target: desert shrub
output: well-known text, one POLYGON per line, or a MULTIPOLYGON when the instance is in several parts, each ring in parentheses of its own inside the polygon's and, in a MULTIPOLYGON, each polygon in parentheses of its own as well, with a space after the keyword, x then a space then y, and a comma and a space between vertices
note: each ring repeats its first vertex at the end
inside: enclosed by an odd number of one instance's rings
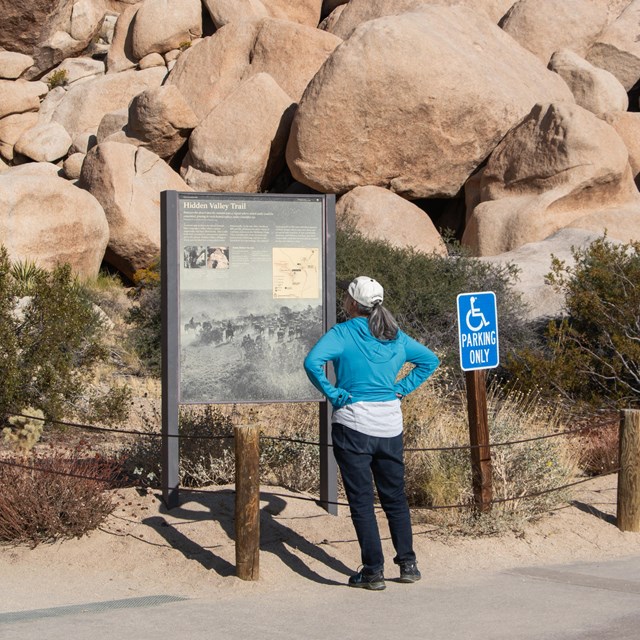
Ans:
MULTIPOLYGON (((260 448, 261 483, 274 484, 295 490, 317 490, 319 483, 319 450, 317 446, 275 439, 269 436, 311 441, 318 441, 318 425, 317 410, 306 404, 287 405, 286 411, 278 411, 275 425, 270 428, 264 426, 257 415, 260 411, 248 407, 235 412, 243 423, 259 422, 261 429, 261 437, 260 448)), ((181 485, 195 487, 219 484, 231 484, 235 482, 235 455, 232 414, 214 404, 203 407, 182 406, 180 414, 180 463, 179 476, 181 485), (212 440, 205 436, 216 436, 212 440)), ((142 437, 127 447, 123 454, 126 469, 131 477, 144 484, 158 485, 161 475, 161 442, 159 437, 142 437)))
POLYGON ((496 293, 499 319, 501 362, 504 354, 515 348, 522 348, 532 336, 524 318, 526 307, 520 296, 512 287, 517 277, 517 269, 512 265, 498 266, 470 257, 457 245, 451 245, 449 257, 425 254, 413 250, 396 248, 384 241, 368 239, 348 228, 337 232, 337 279, 350 279, 359 274, 365 274, 379 280, 385 288, 385 304, 394 314, 405 331, 443 356, 443 364, 455 364, 458 360, 457 297, 459 293, 477 291, 492 291, 496 293))
POLYGON ((161 338, 162 334, 161 313, 160 261, 156 261, 149 268, 140 270, 134 274, 135 290, 133 295, 134 303, 127 316, 127 321, 131 327, 130 338, 132 346, 142 361, 146 370, 149 374, 159 376, 161 372, 161 338))
POLYGON ((615 415, 598 418, 589 417, 584 419, 590 428, 571 437, 570 444, 577 457, 577 463, 580 469, 588 475, 597 475, 611 472, 617 469, 619 465, 619 417, 615 415))
MULTIPOLYGON (((131 292, 132 288, 117 274, 101 271, 97 277, 83 281, 83 287, 89 300, 100 309, 108 328, 104 335, 105 345, 109 352, 109 365, 97 372, 103 380, 117 375, 138 376, 145 372, 145 368, 139 357, 132 340, 132 326, 127 322, 132 306, 131 292)), ((133 378, 129 377, 129 387, 133 378)))
POLYGON ((28 406, 42 411, 47 420, 59 419, 66 415, 76 415, 86 419, 121 420, 126 417, 129 397, 125 386, 110 385, 101 391, 93 383, 93 374, 98 364, 109 361, 109 350, 105 347, 103 322, 100 312, 95 309, 82 286, 73 275, 69 265, 61 265, 50 271, 30 265, 12 265, 5 248, 0 248, 0 363, 2 363, 3 379, 0 385, 0 421, 5 423, 11 414, 21 413, 28 406))
POLYGON ((30 452, 38 442, 42 434, 44 426, 44 415, 41 411, 28 407, 24 411, 22 415, 10 417, 7 422, 9 426, 2 429, 2 440, 10 447, 18 449, 25 453, 30 452))
MULTIPOLYGON (((576 459, 564 435, 511 445, 492 448, 492 460, 494 500, 509 500, 495 506, 504 513, 515 513, 533 516, 548 511, 569 498, 566 490, 542 493, 563 486, 575 478, 577 471, 576 459), (524 499, 519 497, 537 493, 542 494, 524 499)), ((512 442, 565 430, 564 420, 560 411, 541 402, 538 396, 512 392, 504 397, 495 389, 489 400, 491 439, 495 442, 512 442)))
POLYGON ((288 405, 282 417, 267 434, 263 432, 261 443, 261 474, 266 483, 278 485, 292 490, 317 492, 319 487, 319 478, 320 450, 318 445, 295 441, 319 442, 319 423, 317 407, 312 407, 307 404, 288 405), (269 439, 270 434, 283 440, 269 439))
MULTIPOLYGON (((205 436, 233 436, 233 428, 231 418, 213 405, 202 407, 181 406, 179 422, 180 443, 179 450, 180 461, 179 480, 181 485, 195 487, 211 484, 225 484, 234 482, 235 464, 233 437, 209 439, 205 436)), ((158 486, 161 476, 161 437, 140 437, 123 451, 125 468, 131 476, 144 484, 158 486)))
POLYGON ((595 405, 624 406, 640 404, 640 270, 640 243, 615 244, 602 237, 585 248, 573 250, 573 267, 554 258, 548 283, 564 294, 566 315, 549 323, 544 334, 545 341, 539 348, 518 350, 510 358, 508 366, 522 385, 539 390, 547 395, 558 395, 571 402, 585 402, 595 405))
POLYGON ((118 465, 103 458, 78 456, 78 452, 57 451, 23 457, 3 457, 0 461, 0 542, 35 544, 82 536, 100 525, 115 507, 105 489, 111 487, 118 473, 118 465))
POLYGON ((50 90, 60 86, 65 86, 68 81, 68 72, 64 69, 59 69, 52 72, 49 76, 47 83, 50 90))

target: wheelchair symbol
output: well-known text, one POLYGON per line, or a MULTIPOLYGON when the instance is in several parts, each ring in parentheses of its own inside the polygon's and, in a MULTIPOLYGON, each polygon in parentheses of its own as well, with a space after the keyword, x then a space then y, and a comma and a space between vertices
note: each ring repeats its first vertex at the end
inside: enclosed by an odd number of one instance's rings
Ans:
POLYGON ((485 318, 481 310, 477 309, 475 306, 475 302, 477 298, 472 296, 470 299, 470 308, 466 315, 466 323, 468 328, 472 331, 477 331, 490 324, 485 318), (472 319, 474 320, 472 324, 472 319))

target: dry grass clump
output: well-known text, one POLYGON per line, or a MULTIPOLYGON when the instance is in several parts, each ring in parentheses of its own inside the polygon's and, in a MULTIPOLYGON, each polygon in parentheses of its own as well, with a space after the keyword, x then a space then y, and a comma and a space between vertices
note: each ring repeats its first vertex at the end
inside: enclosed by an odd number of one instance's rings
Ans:
POLYGON ((288 404, 278 418, 263 426, 261 430, 261 470, 264 482, 300 491, 319 492, 319 470, 320 450, 318 446, 313 444, 305 444, 296 440, 319 442, 319 423, 317 403, 288 404), (290 442, 272 439, 272 437, 293 440, 290 442))
POLYGON ((0 542, 13 543, 24 543, 34 546, 43 542, 80 537, 99 526, 114 508, 111 498, 104 490, 113 486, 119 467, 111 461, 98 457, 77 457, 79 452, 53 451, 48 453, 28 456, 4 456, 0 461, 0 542))
MULTIPOLYGON (((421 511, 421 517, 427 521, 474 533, 494 533, 547 511, 568 499, 565 491, 541 493, 569 483, 579 473, 571 444, 562 436, 523 443, 492 447, 493 497, 496 502, 491 513, 478 518, 470 507, 473 501, 471 475, 470 453, 468 449, 420 452, 407 451, 406 456, 408 495, 413 508, 431 507, 436 509, 421 511), (437 509, 465 504, 467 508, 437 509)), ((405 401, 405 448, 444 448, 469 444, 466 398, 458 391, 448 392, 441 387, 435 389, 426 384, 405 401)), ((517 393, 504 395, 495 387, 488 393, 488 412, 490 439, 493 444, 522 440, 565 430, 560 413, 540 403, 535 397, 517 393)))

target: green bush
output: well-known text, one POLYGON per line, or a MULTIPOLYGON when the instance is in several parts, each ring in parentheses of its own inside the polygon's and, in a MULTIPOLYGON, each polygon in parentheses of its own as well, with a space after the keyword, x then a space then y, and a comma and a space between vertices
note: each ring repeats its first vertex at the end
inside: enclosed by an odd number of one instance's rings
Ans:
POLYGON ((524 386, 539 389, 542 393, 559 395, 572 402, 580 401, 598 405, 622 406, 637 405, 640 401, 640 243, 615 244, 602 237, 585 248, 573 250, 573 266, 554 258, 547 282, 565 296, 566 317, 551 321, 546 328, 543 345, 536 349, 525 349, 511 356, 509 366, 524 386))
POLYGON ((20 413, 28 407, 42 411, 46 419, 52 420, 71 415, 87 419, 122 420, 127 416, 129 396, 126 387, 114 385, 102 391, 97 388, 93 379, 95 368, 110 359, 102 337, 104 330, 100 313, 95 309, 72 273, 68 264, 49 271, 30 265, 12 265, 5 248, 0 247, 0 359, 3 375, 0 387, 0 421, 6 424, 11 414, 20 413))
POLYGON ((512 287, 518 272, 513 265, 497 266, 466 255, 459 246, 451 245, 449 257, 425 254, 413 250, 396 248, 383 241, 367 239, 349 228, 337 232, 337 279, 348 279, 364 274, 379 280, 385 289, 385 304, 394 314, 405 331, 440 354, 444 364, 456 364, 458 360, 457 295, 464 292, 483 291, 495 291, 497 301, 499 322, 501 362, 505 353, 515 348, 520 348, 530 340, 531 334, 524 319, 525 305, 520 296, 512 287))

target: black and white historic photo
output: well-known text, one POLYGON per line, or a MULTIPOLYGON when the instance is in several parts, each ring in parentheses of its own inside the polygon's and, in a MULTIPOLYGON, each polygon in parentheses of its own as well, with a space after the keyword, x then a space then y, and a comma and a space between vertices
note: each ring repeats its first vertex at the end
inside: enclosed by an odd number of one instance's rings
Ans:
POLYGON ((180 389, 181 403, 203 403, 293 401, 319 400, 319 393, 308 381, 302 365, 304 356, 321 335, 323 328, 321 303, 301 300, 277 300, 267 291, 221 292, 193 290, 181 292, 181 356, 180 389))

